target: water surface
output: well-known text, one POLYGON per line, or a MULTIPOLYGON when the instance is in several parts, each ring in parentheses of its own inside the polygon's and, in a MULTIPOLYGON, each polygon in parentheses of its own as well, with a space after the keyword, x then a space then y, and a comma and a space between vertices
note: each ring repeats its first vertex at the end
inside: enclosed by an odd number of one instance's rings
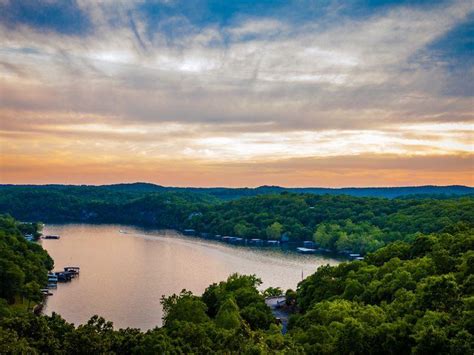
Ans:
POLYGON ((68 283, 58 284, 58 289, 53 291, 54 295, 48 298, 45 309, 46 314, 57 312, 68 321, 77 325, 86 322, 93 314, 98 314, 113 322, 117 328, 134 327, 146 330, 162 324, 162 309, 159 301, 161 296, 180 292, 184 288, 200 295, 208 285, 226 279, 231 273, 255 274, 263 280, 262 289, 268 287, 295 288, 302 275, 307 276, 315 271, 318 266, 326 264, 338 264, 337 260, 321 256, 309 255, 301 255, 270 248, 254 248, 234 246, 212 241, 183 236, 175 231, 146 231, 136 228, 117 225, 49 225, 45 226, 44 234, 58 234, 62 238, 58 240, 42 240, 42 245, 54 259, 56 272, 67 266, 81 266, 81 276, 68 283))

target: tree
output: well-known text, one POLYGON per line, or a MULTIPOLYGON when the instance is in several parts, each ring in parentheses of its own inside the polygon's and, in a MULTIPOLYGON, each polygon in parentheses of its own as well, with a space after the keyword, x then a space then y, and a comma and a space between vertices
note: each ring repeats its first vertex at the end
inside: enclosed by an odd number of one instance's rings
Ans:
POLYGON ((241 318, 239 313, 239 309, 235 301, 230 297, 224 301, 219 309, 218 313, 217 313, 215 321, 217 326, 226 329, 234 329, 240 327, 241 323, 241 318))
POLYGON ((269 287, 263 291, 262 295, 265 297, 273 297, 282 296, 283 294, 283 290, 279 287, 269 287))
POLYGON ((174 294, 168 297, 162 296, 160 303, 162 304, 164 313, 163 318, 163 322, 165 327, 175 321, 187 321, 195 323, 200 323, 208 321, 210 320, 206 313, 207 307, 205 303, 195 296, 190 291, 182 290, 179 295, 174 294))
POLYGON ((242 237, 243 237, 247 236, 249 228, 243 223, 239 223, 234 226, 234 232, 237 236, 242 237))
POLYGON ((21 292, 25 277, 24 273, 18 265, 11 261, 1 258, 0 259, 0 297, 4 298, 11 303, 14 301, 14 297, 21 292))
POLYGON ((37 353, 33 347, 30 347, 26 338, 20 338, 17 333, 11 330, 0 328, 0 354, 32 354, 37 353))
POLYGON ((24 285, 22 294, 28 301, 27 309, 31 308, 30 307, 31 301, 36 302, 40 302, 42 299, 41 290, 40 292, 40 287, 37 282, 33 281, 29 282, 24 285))
POLYGON ((421 282, 417 288, 417 296, 420 308, 425 309, 429 309, 447 311, 459 301, 459 287, 453 274, 446 274, 448 275, 436 276, 432 276, 428 277, 421 282))
POLYGON ((278 222, 274 222, 274 223, 267 227, 266 230, 266 234, 269 239, 279 239, 281 235, 283 226, 278 222))
POLYGON ((291 289, 288 289, 285 293, 285 301, 287 306, 293 306, 296 304, 297 296, 297 292, 291 289))

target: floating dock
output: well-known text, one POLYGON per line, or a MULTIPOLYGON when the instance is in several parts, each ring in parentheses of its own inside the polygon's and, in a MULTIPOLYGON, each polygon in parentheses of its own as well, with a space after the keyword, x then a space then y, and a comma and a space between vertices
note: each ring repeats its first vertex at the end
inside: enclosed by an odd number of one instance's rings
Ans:
POLYGON ((297 252, 298 252, 302 254, 314 254, 318 251, 317 250, 312 248, 299 247, 297 248, 297 252))
POLYGON ((68 266, 64 268, 64 271, 56 272, 52 272, 48 273, 47 289, 56 288, 57 288, 58 281, 59 282, 66 282, 70 281, 74 278, 79 275, 80 271, 80 268, 76 266, 68 266))

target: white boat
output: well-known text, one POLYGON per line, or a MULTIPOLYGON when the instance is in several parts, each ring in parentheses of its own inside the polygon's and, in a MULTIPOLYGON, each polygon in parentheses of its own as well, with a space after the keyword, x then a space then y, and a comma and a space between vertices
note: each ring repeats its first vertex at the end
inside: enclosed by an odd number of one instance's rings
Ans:
POLYGON ((297 250, 299 253, 306 254, 312 254, 316 253, 316 249, 302 247, 298 247, 297 250))

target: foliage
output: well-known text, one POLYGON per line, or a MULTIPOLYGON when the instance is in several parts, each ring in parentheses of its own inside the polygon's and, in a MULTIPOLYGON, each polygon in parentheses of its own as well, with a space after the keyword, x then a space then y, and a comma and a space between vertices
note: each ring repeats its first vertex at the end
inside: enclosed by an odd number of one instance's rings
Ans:
POLYGON ((0 298, 4 299, 10 303, 14 303, 16 296, 24 296, 28 299, 36 301, 40 298, 40 286, 44 286, 47 281, 47 271, 52 269, 53 265, 53 261, 45 251, 36 243, 27 241, 24 237, 22 231, 23 225, 8 216, 4 216, 0 215, 0 298))
POLYGON ((268 288, 264 290, 262 294, 263 294, 264 297, 275 297, 282 296, 284 292, 283 291, 280 287, 268 287, 268 288))
POLYGON ((186 227, 213 234, 228 235, 234 234, 246 238, 279 239, 282 234, 288 235, 290 241, 315 240, 321 247, 337 251, 348 251, 366 254, 397 240, 409 242, 415 238, 417 233, 430 233, 446 231, 450 228, 463 228, 474 225, 474 198, 470 197, 443 199, 399 199, 365 198, 344 196, 298 194, 282 193, 278 195, 267 195, 237 200, 210 206, 186 223, 186 227))
POLYGON ((207 307, 199 298, 193 295, 190 291, 182 290, 179 295, 174 294, 168 297, 162 296, 161 301, 164 313, 163 320, 164 326, 176 321, 184 321, 196 323, 201 323, 210 320, 206 313, 207 307))
POLYGON ((395 353, 399 354, 418 353, 472 353, 474 347, 473 324, 471 319, 473 312, 472 266, 474 243, 474 229, 468 228, 452 233, 440 233, 428 235, 419 235, 409 244, 401 242, 394 243, 368 255, 364 261, 343 263, 335 267, 325 266, 299 284, 296 297, 300 312, 291 319, 289 336, 307 352, 330 353, 395 353))
POLYGON ((264 187, 256 189, 258 193, 252 197, 241 197, 254 194, 244 189, 240 195, 234 189, 228 189, 228 194, 237 194, 232 201, 218 199, 214 196, 226 195, 226 189, 192 189, 168 188, 147 184, 125 184, 106 186, 0 186, 0 213, 8 213, 22 220, 52 222, 119 223, 163 228, 193 229, 200 233, 238 236, 243 238, 278 239, 284 234, 290 241, 315 240, 321 247, 335 251, 348 251, 365 254, 376 250, 394 241, 412 241, 417 233, 426 234, 445 231, 450 228, 462 228, 474 225, 474 197, 419 196, 396 199, 334 195, 334 191, 311 189, 297 189, 298 193, 292 193, 277 187, 264 187), (332 193, 324 195, 315 193, 332 193))
POLYGON ((269 239, 280 239, 283 226, 278 222, 274 222, 273 224, 269 225, 266 229, 266 235, 268 238, 269 239))
MULTIPOLYGON (((7 216, 0 216, 0 353, 93 354, 97 353, 122 354, 190 353, 295 354, 305 353, 340 354, 472 354, 474 350, 474 230, 472 226, 472 201, 468 199, 431 201, 439 210, 431 208, 426 201, 397 200, 391 205, 385 200, 359 201, 373 207, 370 222, 368 212, 361 209, 363 217, 355 218, 356 205, 349 211, 335 207, 339 198, 325 197, 331 200, 328 210, 318 210, 320 221, 315 234, 319 243, 333 243, 336 249, 348 247, 346 238, 358 240, 368 253, 363 261, 344 262, 336 266, 323 266, 300 283, 296 291, 286 290, 287 306, 295 312, 290 319, 287 334, 283 335, 264 300, 263 294, 281 294, 281 289, 271 288, 259 293, 260 280, 254 275, 230 275, 226 281, 210 285, 200 297, 184 289, 180 294, 162 298, 165 326, 144 332, 131 328, 115 330, 112 323, 96 315, 86 324, 75 327, 56 315, 46 316, 16 309, 10 304, 19 296, 37 302, 38 288, 46 282, 47 270, 52 268, 52 261, 40 245, 25 241, 18 222, 7 216), (365 240, 365 233, 375 233, 376 239, 388 244, 370 252, 370 240, 365 240), (392 243, 388 237, 396 227, 403 238, 392 243), (411 216, 400 227, 394 224, 402 216, 411 216), (385 211, 382 219, 378 217, 378 208, 385 211), (420 208, 434 214, 437 219, 425 214, 420 208)), ((303 203, 308 196, 267 196, 250 199, 255 203, 268 199, 275 203, 287 199, 295 203, 303 203)), ((286 211, 288 200, 279 207, 286 211)), ((278 222, 285 228, 285 219, 278 222)), ((314 211, 308 208, 310 217, 314 211)), ((276 208, 273 203, 267 208, 276 208)))

